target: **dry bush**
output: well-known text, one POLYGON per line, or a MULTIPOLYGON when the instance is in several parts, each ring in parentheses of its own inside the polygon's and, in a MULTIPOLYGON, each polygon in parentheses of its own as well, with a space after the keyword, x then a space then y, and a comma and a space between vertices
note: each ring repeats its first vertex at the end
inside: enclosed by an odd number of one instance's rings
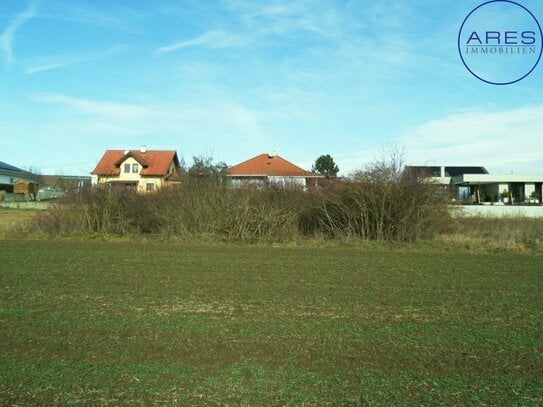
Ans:
POLYGON ((68 196, 51 210, 39 215, 28 229, 48 233, 91 233, 121 235, 146 233, 165 236, 192 237, 210 236, 217 239, 250 241, 265 239, 277 241, 291 241, 301 237, 324 237, 330 239, 347 239, 407 241, 431 237, 445 229, 450 223, 446 197, 436 186, 426 183, 422 177, 404 172, 400 161, 395 158, 383 160, 357 173, 349 181, 329 181, 320 188, 304 191, 294 188, 231 188, 219 171, 211 172, 211 176, 201 176, 206 172, 198 171, 196 176, 188 176, 181 186, 162 189, 153 194, 142 194, 111 192, 103 188, 92 188, 68 196))
POLYGON ((111 192, 104 188, 88 188, 82 191, 71 193, 62 199, 50 209, 37 215, 27 227, 28 230, 43 232, 51 234, 60 233, 91 233, 121 235, 131 233, 151 231, 149 225, 152 221, 152 214, 146 207, 147 198, 126 192, 111 192))
POLYGON ((293 192, 272 189, 262 190, 252 188, 240 189, 232 189, 223 182, 210 180, 189 181, 179 188, 171 188, 163 190, 153 196, 152 200, 155 204, 154 211, 159 220, 160 226, 156 232, 169 236, 183 236, 204 235, 217 237, 230 240, 253 240, 258 239, 291 240, 295 238, 297 233, 297 213, 293 201, 285 197, 293 192))
POLYGON ((296 239, 298 232, 297 223, 299 210, 296 203, 303 200, 294 198, 304 192, 272 189, 266 190, 248 189, 231 189, 221 182, 209 182, 202 180, 198 182, 187 182, 178 187, 165 188, 153 194, 142 194, 111 192, 103 188, 96 188, 69 195, 50 210, 41 213, 26 226, 26 230, 51 234, 66 233, 94 233, 107 235, 154 234, 170 237, 175 236, 208 236, 231 240, 244 240, 271 239, 280 241, 296 239))
POLYGON ((378 161, 367 168, 355 173, 350 182, 337 183, 320 192, 320 196, 313 200, 313 207, 305 216, 305 229, 317 231, 331 238, 350 238, 380 240, 394 240, 411 241, 421 238, 430 238, 448 228, 451 223, 451 219, 447 206, 447 197, 443 191, 416 174, 403 171, 401 161, 394 156, 390 159, 378 161))

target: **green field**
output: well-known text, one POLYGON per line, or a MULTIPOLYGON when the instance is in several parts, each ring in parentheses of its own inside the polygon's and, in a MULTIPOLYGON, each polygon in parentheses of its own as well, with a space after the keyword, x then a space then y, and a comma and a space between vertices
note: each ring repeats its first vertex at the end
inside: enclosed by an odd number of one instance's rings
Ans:
POLYGON ((363 247, 190 244, 136 241, 4 241, 0 241, 0 404, 49 405, 178 403, 182 405, 415 405, 461 404, 478 405, 541 405, 543 401, 543 256, 535 252, 522 253, 410 248, 393 249, 377 245, 363 247))

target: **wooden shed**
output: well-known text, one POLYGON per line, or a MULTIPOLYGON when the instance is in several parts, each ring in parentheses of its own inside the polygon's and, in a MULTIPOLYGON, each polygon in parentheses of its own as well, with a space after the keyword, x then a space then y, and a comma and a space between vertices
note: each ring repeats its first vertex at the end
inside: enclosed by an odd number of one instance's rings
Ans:
POLYGON ((32 197, 33 200, 35 200, 37 195, 38 189, 38 184, 36 183, 28 182, 23 179, 18 179, 14 184, 14 193, 17 194, 24 194, 25 196, 32 197))

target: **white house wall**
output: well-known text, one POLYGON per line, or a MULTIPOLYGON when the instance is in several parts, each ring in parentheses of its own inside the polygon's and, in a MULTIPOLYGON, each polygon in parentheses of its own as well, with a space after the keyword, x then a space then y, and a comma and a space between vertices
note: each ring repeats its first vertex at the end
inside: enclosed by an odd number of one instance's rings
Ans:
POLYGON ((0 184, 12 184, 18 179, 19 179, 18 177, 6 175, 0 175, 0 184))
POLYGON ((267 184, 282 187, 298 187, 307 188, 307 181, 305 177, 277 176, 266 176, 230 176, 231 185, 235 187, 239 187, 245 185, 252 185, 263 186, 267 184))
POLYGON ((306 178, 304 177, 299 177, 277 176, 268 176, 268 180, 271 185, 286 186, 305 187, 306 185, 306 178))
POLYGON ((29 177, 22 177, 19 175, 12 175, 0 174, 0 184, 10 184, 10 185, 14 184, 17 180, 22 179, 28 183, 35 183, 36 181, 37 180, 29 177))

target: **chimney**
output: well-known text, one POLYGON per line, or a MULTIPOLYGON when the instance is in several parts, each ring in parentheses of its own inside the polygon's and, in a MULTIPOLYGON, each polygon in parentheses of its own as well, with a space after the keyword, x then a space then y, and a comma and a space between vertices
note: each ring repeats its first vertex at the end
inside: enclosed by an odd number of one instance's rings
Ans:
POLYGON ((140 148, 140 153, 144 154, 144 152, 145 154, 147 150, 147 146, 146 145, 142 145, 140 148))

